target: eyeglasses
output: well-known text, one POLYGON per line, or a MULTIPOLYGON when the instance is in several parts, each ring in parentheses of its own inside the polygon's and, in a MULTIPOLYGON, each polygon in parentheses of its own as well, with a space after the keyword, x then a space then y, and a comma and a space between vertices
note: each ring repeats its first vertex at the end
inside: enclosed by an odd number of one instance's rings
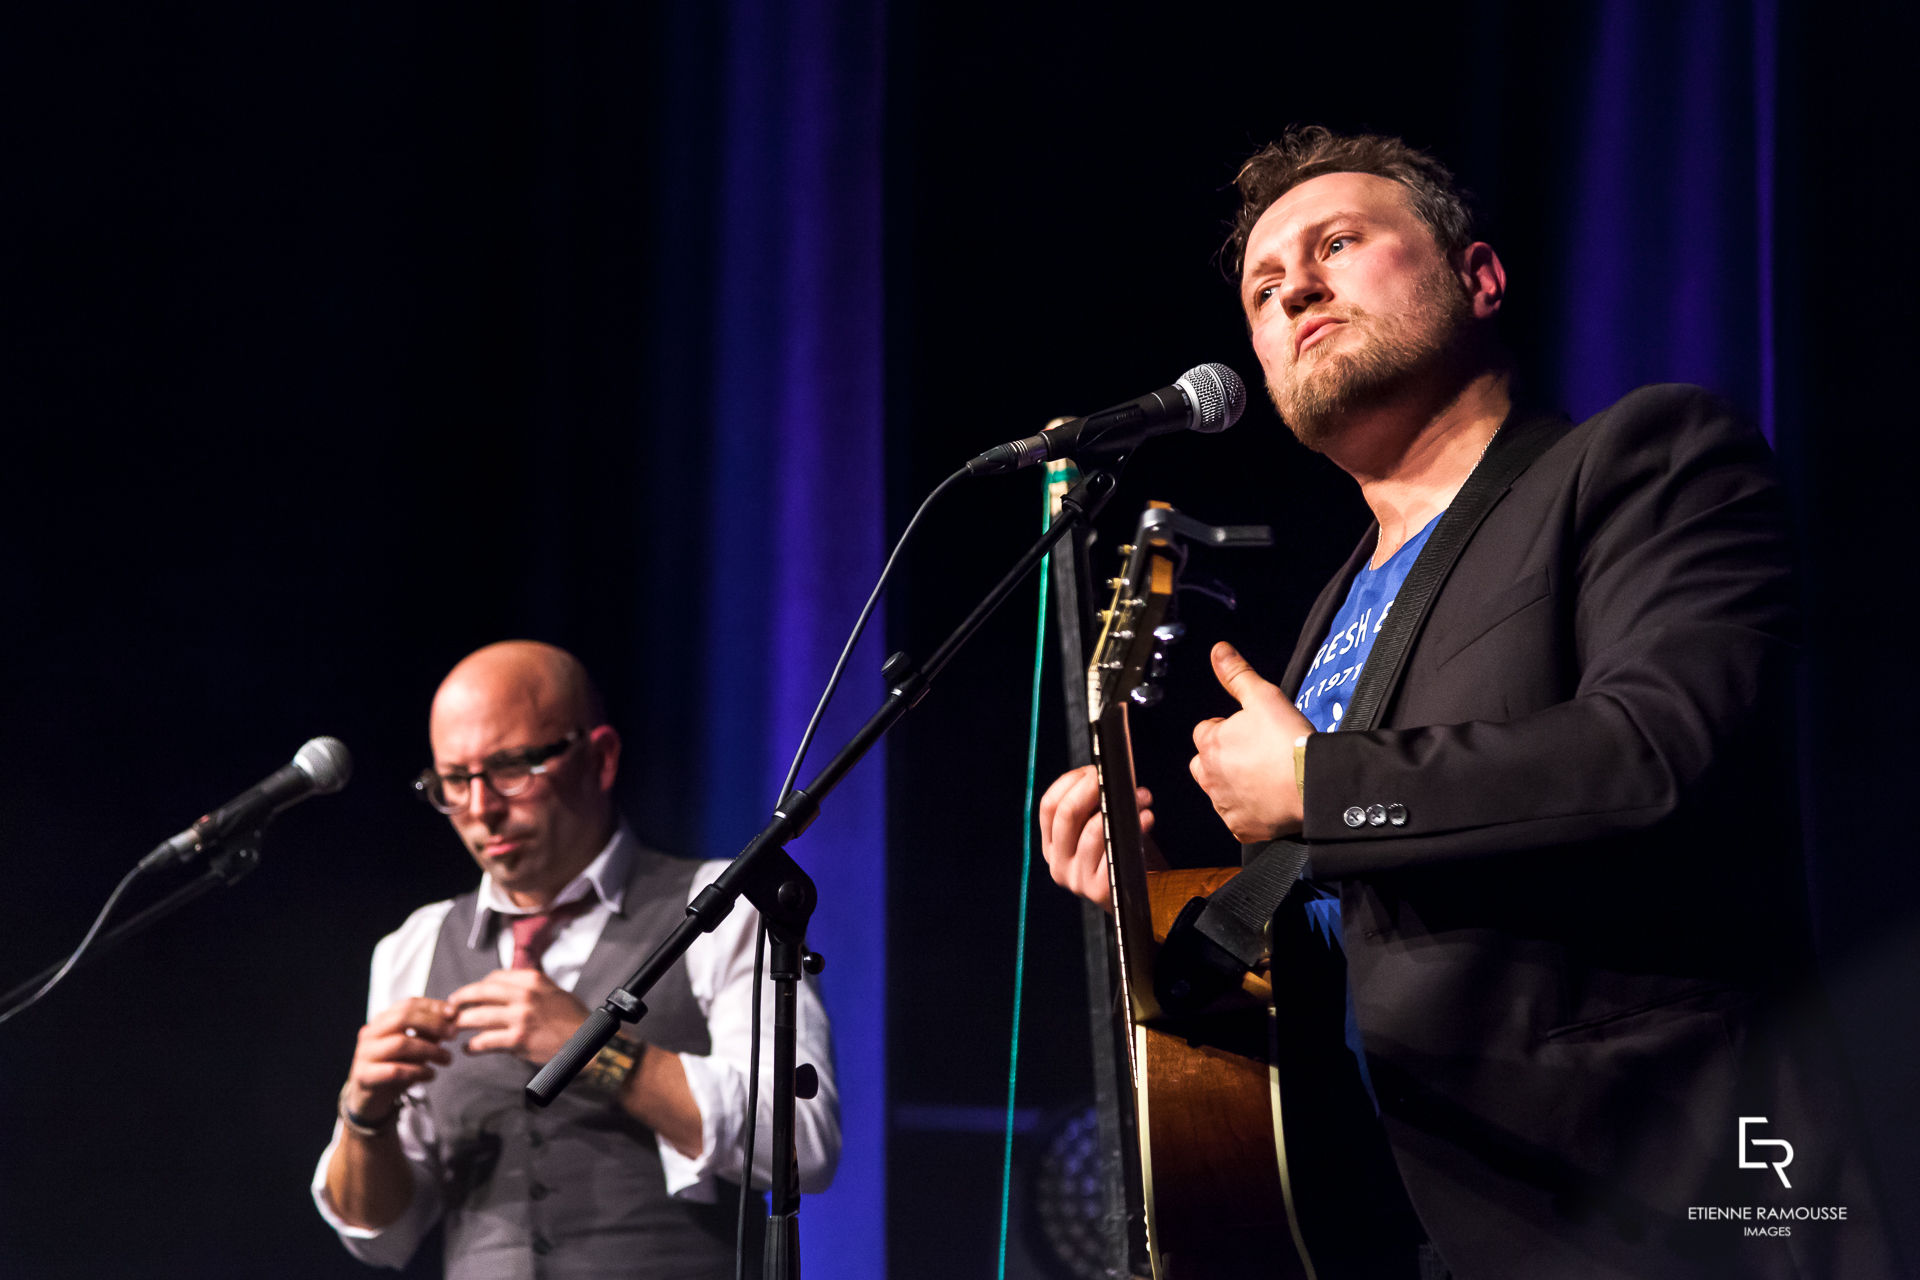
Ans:
POLYGON ((524 794, 533 784, 535 778, 550 771, 558 758, 582 737, 582 731, 574 730, 560 741, 548 745, 498 753, 487 759, 478 771, 453 770, 443 774, 429 766, 411 784, 427 803, 442 814, 453 814, 470 805, 472 785, 476 779, 483 780, 499 797, 510 798, 524 794))

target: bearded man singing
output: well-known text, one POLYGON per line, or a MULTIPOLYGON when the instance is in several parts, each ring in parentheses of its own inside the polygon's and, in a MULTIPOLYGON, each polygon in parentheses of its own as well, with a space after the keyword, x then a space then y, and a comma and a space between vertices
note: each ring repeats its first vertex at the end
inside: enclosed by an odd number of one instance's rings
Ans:
MULTIPOLYGON (((1508 282, 1444 166, 1397 139, 1296 130, 1246 164, 1228 258, 1257 357, 1282 420, 1357 482, 1375 522, 1320 596, 1277 685, 1222 643, 1211 661, 1239 711, 1198 725, 1191 771, 1236 839, 1304 846, 1306 874, 1291 891, 1344 955, 1356 1152, 1377 1149, 1388 1195, 1354 1196, 1335 1213, 1361 1260, 1318 1273, 1498 1279, 1898 1275, 1850 1140, 1836 1074, 1803 996, 1809 951, 1796 807, 1792 717, 1796 622, 1785 503, 1765 441, 1700 388, 1646 386, 1580 425, 1517 406, 1513 365, 1496 329, 1508 282), (1369 724, 1342 727, 1370 655, 1416 563, 1439 581, 1369 724), (1702 1206, 1849 1211, 1763 1235, 1695 1212, 1702 1206)), ((1038 807, 1045 853, 1057 881, 1099 902, 1109 896, 1095 782, 1085 769, 1057 779, 1038 807)), ((1274 1250, 1289 1248, 1286 1223, 1274 1222, 1274 1250)))

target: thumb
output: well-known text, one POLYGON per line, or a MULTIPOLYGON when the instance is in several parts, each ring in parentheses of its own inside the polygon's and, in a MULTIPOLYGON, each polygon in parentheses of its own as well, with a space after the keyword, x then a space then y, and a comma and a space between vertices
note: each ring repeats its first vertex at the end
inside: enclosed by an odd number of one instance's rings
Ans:
POLYGON ((1217 678, 1224 689, 1238 701, 1243 708, 1255 701, 1266 699, 1278 695, 1278 688, 1260 676, 1234 646, 1226 642, 1219 642, 1211 650, 1211 662, 1217 678))

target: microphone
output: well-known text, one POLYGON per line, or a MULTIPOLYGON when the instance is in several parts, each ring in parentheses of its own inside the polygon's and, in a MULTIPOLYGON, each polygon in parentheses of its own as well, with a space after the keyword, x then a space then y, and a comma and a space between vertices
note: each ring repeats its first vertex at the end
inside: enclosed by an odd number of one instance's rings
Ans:
POLYGON ((1126 452, 1150 437, 1186 429, 1213 434, 1232 425, 1245 409, 1246 391, 1242 380, 1229 366, 1210 362, 1191 369, 1176 382, 1137 399, 985 451, 967 463, 965 470, 971 477, 1015 470, 1058 458, 1096 452, 1126 452))
POLYGON ((140 870, 149 870, 174 862, 183 862, 232 836, 262 827, 278 812, 314 794, 327 794, 342 790, 352 775, 351 753, 339 739, 326 736, 311 739, 296 752, 293 761, 226 804, 201 817, 193 825, 160 844, 141 861, 140 870))

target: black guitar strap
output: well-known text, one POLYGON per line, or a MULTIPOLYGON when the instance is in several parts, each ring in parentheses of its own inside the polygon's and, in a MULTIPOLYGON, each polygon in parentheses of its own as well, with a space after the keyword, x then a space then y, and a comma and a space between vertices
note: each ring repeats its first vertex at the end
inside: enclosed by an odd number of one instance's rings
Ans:
MULTIPOLYGON (((1403 584, 1370 653, 1339 729, 1343 731, 1373 729, 1398 686, 1406 659, 1440 589, 1474 532, 1507 489, 1559 435, 1560 419, 1509 419, 1440 519, 1403 584)), ((1266 953, 1268 924, 1284 898, 1300 883, 1310 855, 1310 845, 1292 838, 1246 846, 1246 868, 1197 908, 1192 903, 1182 916, 1211 946, 1169 937, 1169 946, 1231 956, 1243 971, 1257 964, 1266 953)), ((1203 981, 1194 992, 1197 1002, 1220 984, 1203 981)))

